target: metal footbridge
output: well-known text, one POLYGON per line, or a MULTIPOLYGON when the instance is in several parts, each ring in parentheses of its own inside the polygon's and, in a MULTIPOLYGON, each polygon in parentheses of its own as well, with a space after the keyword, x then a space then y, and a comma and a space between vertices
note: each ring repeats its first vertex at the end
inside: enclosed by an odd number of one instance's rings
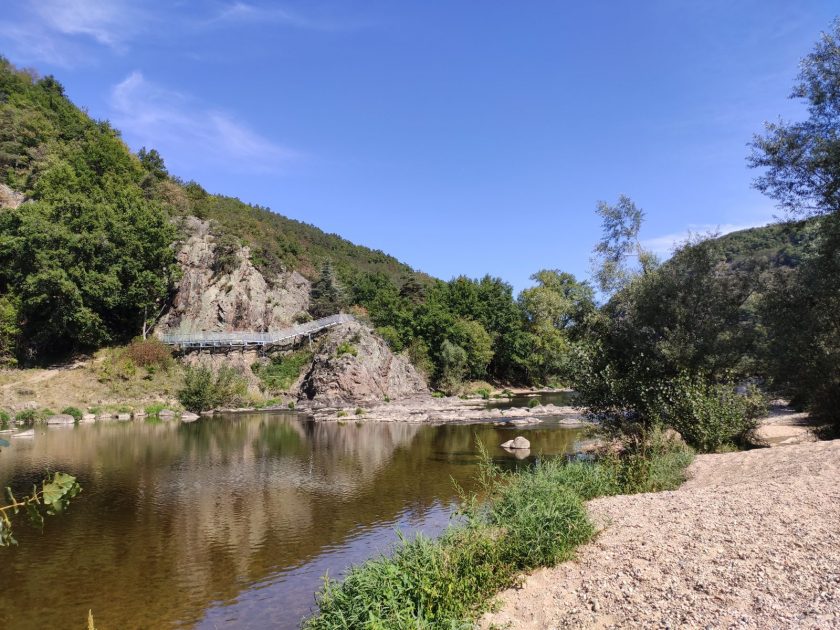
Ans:
POLYGON ((161 335, 160 339, 165 344, 179 347, 184 350, 191 349, 239 349, 254 348, 265 349, 269 347, 288 344, 293 344, 299 339, 307 338, 311 340, 312 336, 326 329, 356 320, 353 316, 346 314, 337 314, 280 330, 261 333, 255 332, 202 332, 186 334, 175 333, 161 335))

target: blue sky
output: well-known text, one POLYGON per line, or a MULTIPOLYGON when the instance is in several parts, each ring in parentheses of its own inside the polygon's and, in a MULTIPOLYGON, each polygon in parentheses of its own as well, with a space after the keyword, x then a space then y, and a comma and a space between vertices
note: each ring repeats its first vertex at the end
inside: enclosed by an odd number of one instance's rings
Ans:
POLYGON ((174 175, 197 180, 210 191, 236 196, 397 256, 414 267, 445 279, 461 274, 502 276, 520 290, 538 268, 559 268, 587 278, 592 247, 600 235, 595 203, 627 194, 648 213, 643 235, 651 247, 663 253, 689 230, 731 229, 767 223, 777 214, 771 203, 749 187, 753 175, 746 166, 747 144, 765 121, 800 116, 802 107, 788 98, 800 61, 839 10, 834 1, 506 2, 417 1, 413 2, 156 2, 136 0, 6 0, 0 22, 0 52, 17 64, 57 75, 71 98, 97 118, 111 119, 132 148, 157 147, 174 175))

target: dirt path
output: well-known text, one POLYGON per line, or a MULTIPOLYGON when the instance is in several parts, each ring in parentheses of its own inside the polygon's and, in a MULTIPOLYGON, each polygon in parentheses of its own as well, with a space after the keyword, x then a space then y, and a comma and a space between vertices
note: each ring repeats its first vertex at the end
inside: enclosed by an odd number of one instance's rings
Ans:
POLYGON ((840 440, 726 454, 699 456, 689 470, 690 480, 676 492, 602 498, 589 503, 590 512, 599 524, 607 526, 595 541, 583 547, 575 561, 534 573, 522 588, 502 594, 502 610, 486 618, 483 625, 521 629, 560 628, 840 628, 840 440))

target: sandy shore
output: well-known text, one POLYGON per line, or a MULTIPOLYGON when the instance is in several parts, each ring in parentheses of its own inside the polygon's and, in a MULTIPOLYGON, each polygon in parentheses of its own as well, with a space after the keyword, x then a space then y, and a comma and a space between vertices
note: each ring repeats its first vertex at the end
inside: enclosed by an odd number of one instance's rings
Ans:
POLYGON ((675 492, 604 498, 589 502, 590 513, 603 530, 595 540, 581 549, 576 560, 530 575, 524 586, 501 594, 502 610, 483 619, 483 627, 540 628, 840 628, 840 440, 698 457, 689 470, 690 480, 675 492))

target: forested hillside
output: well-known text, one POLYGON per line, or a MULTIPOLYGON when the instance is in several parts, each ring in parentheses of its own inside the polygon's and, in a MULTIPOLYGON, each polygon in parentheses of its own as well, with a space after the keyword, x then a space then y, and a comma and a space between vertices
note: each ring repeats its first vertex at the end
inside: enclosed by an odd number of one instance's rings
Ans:
POLYGON ((37 363, 130 340, 153 321, 172 299, 180 274, 172 244, 182 240, 179 218, 191 215, 210 221, 215 259, 213 267, 221 273, 235 266, 244 246, 249 246, 251 262, 269 279, 284 271, 297 270, 313 281, 309 313, 314 317, 349 309, 372 324, 396 351, 405 351, 436 385, 450 392, 458 391, 463 380, 491 378, 503 381, 545 383, 568 378, 570 351, 576 328, 594 308, 593 291, 568 274, 546 269, 534 275, 536 285, 515 298, 511 286, 499 278, 436 280, 414 270, 394 258, 237 199, 208 193, 200 183, 183 181, 168 172, 163 156, 150 147, 133 154, 106 121, 94 121, 67 99, 58 80, 18 69, 0 58, 0 183, 25 196, 26 203, 0 208, 0 360, 8 365, 37 363))

